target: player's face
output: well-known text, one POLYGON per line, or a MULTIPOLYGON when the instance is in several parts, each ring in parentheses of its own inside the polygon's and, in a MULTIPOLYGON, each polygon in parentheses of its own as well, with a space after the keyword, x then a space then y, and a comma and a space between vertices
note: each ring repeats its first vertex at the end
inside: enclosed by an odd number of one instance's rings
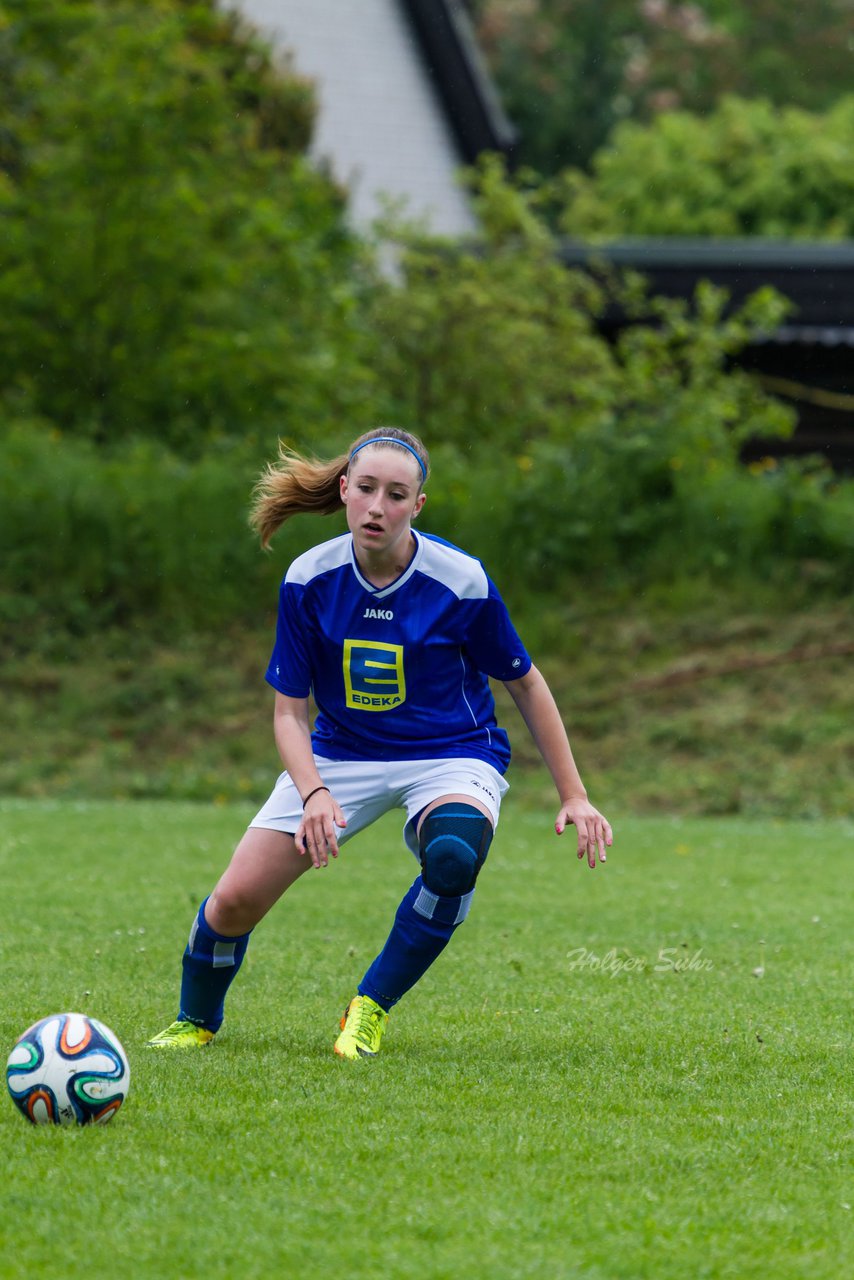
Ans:
POLYGON ((362 450, 354 460, 347 476, 341 477, 341 496, 346 508, 347 522, 357 548, 370 556, 401 555, 409 541, 411 520, 420 512, 427 495, 419 493, 420 473, 415 460, 403 455, 401 450, 379 447, 362 450))

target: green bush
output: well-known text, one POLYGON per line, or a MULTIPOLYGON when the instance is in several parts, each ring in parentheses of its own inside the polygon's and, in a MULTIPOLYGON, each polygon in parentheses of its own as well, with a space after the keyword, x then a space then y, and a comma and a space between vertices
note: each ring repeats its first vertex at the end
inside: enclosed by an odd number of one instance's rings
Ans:
POLYGON ((148 433, 189 454, 223 435, 265 433, 272 449, 277 431, 306 439, 314 425, 330 425, 357 400, 370 372, 359 356, 357 245, 345 226, 342 194, 290 146, 307 141, 304 83, 281 76, 281 97, 292 84, 299 103, 292 130, 263 124, 263 109, 283 114, 256 85, 256 110, 245 107, 254 85, 245 54, 223 52, 209 5, 48 2, 46 6, 5 2, 0 32, 5 173, 0 172, 0 391, 10 414, 40 416, 101 443, 148 433))
POLYGON ((377 364, 397 417, 424 430, 428 443, 441 442, 422 524, 471 548, 524 589, 549 592, 559 580, 570 589, 592 578, 668 581, 693 572, 785 577, 801 558, 828 562, 824 579, 843 585, 852 563, 852 540, 846 523, 854 487, 812 464, 745 470, 739 457, 748 438, 784 438, 794 429, 794 415, 747 374, 731 367, 732 357, 753 339, 779 326, 788 304, 770 289, 760 290, 734 312, 724 291, 702 283, 690 303, 648 297, 639 279, 592 281, 563 272, 556 262, 556 245, 536 210, 539 192, 510 186, 495 163, 487 162, 478 175, 474 192, 488 243, 459 250, 404 235, 400 278, 377 289, 375 325, 382 338, 377 364), (613 299, 646 322, 629 326, 612 348, 596 332, 595 317, 613 299))
POLYGON ((570 165, 586 168, 621 120, 647 121, 675 108, 706 116, 727 93, 823 112, 851 89, 851 8, 849 0, 811 0, 808 5, 787 4, 780 0, 707 0, 703 3, 652 0, 472 0, 481 39, 509 114, 520 129, 518 157, 544 174, 553 174, 570 165))
POLYGON ((854 574, 854 487, 815 462, 767 461, 748 470, 712 452, 702 465, 681 466, 666 419, 640 418, 601 424, 564 445, 551 441, 535 442, 528 453, 505 461, 487 453, 457 454, 455 467, 442 458, 443 483, 431 493, 421 524, 478 553, 512 601, 532 607, 536 598, 554 602, 604 590, 639 591, 654 583, 663 586, 699 577, 724 591, 737 580, 740 589, 751 582, 780 588, 804 575, 807 588, 846 592, 854 574))
MULTIPOLYGON (((363 350, 373 353, 357 414, 314 429, 309 444, 320 456, 334 456, 365 422, 395 421, 423 432, 435 464, 422 526, 479 554, 512 597, 584 590, 590 583, 643 585, 699 574, 724 584, 730 577, 785 580, 800 562, 809 561, 817 583, 842 590, 854 567, 854 486, 811 464, 744 468, 739 459, 746 438, 783 436, 792 430, 794 416, 747 374, 730 369, 731 358, 747 341, 779 324, 787 304, 771 291, 761 291, 731 314, 724 291, 701 285, 691 304, 648 298, 638 281, 596 283, 564 273, 531 197, 512 188, 492 163, 480 175, 476 195, 488 243, 460 250, 402 233, 398 278, 376 278, 363 293, 363 350), (613 298, 655 322, 633 324, 612 348, 595 332, 595 315, 613 298)), ((179 629, 223 625, 273 610, 277 578, 295 553, 345 527, 342 520, 297 519, 281 530, 273 557, 262 557, 245 523, 250 491, 263 461, 274 454, 274 440, 222 436, 193 458, 144 437, 104 446, 33 420, 13 422, 0 433, 0 534, 4 611, 14 621, 27 612, 80 628, 117 623, 179 629)))
POLYGON ((824 114, 734 97, 725 98, 712 113, 702 116, 681 112, 665 113, 649 124, 622 122, 593 159, 591 175, 572 169, 563 176, 561 230, 573 236, 592 239, 631 235, 757 236, 823 239, 839 239, 854 235, 854 96, 843 97, 824 114))
POLYGON ((275 587, 284 562, 317 538, 317 530, 298 520, 288 527, 275 558, 262 555, 246 521, 250 492, 259 468, 257 458, 246 447, 227 443, 198 461, 187 460, 150 441, 140 441, 110 453, 36 423, 16 423, 0 433, 0 561, 2 565, 1 607, 7 624, 18 624, 24 614, 82 631, 105 625, 146 625, 159 632, 220 625, 242 617, 263 616, 275 607, 275 587))

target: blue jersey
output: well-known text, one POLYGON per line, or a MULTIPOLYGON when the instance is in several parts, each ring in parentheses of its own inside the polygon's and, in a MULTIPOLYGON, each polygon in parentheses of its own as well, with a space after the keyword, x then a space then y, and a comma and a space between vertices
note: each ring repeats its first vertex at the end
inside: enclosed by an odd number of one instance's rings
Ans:
POLYGON ((477 559, 436 537, 413 533, 417 549, 405 571, 390 585, 376 589, 360 571, 349 532, 320 545, 294 560, 281 585, 276 641, 265 679, 277 690, 288 697, 305 698, 312 692, 318 711, 312 738, 315 753, 334 759, 396 760, 471 757, 484 760, 503 773, 510 760, 508 734, 497 726, 488 676, 505 682, 526 675, 532 664, 496 588, 477 559))

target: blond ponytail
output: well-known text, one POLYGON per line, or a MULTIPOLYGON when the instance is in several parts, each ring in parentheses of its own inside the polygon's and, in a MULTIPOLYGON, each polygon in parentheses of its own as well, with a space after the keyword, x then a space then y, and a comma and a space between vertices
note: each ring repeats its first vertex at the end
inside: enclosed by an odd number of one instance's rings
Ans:
POLYGON ((278 462, 266 465, 254 489, 249 522, 258 534, 264 549, 268 548, 272 537, 285 521, 298 513, 329 515, 341 509, 340 477, 347 472, 353 450, 376 439, 383 447, 393 447, 393 442, 399 441, 408 453, 414 453, 421 464, 425 481, 429 471, 429 457, 426 449, 417 436, 398 428, 377 428, 357 438, 346 452, 329 461, 304 456, 280 442, 278 462))
POLYGON ((254 489, 249 521, 259 536, 263 547, 267 548, 273 535, 286 520, 299 513, 331 514, 340 508, 339 477, 346 471, 349 454, 345 454, 327 462, 303 456, 280 442, 278 463, 267 464, 254 489))

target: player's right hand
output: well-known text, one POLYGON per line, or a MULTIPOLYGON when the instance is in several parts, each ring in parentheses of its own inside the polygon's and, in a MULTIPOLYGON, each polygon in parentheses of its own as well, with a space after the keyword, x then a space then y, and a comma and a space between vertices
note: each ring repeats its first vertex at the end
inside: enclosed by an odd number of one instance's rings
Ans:
POLYGON ((336 859, 339 852, 335 827, 342 829, 346 827, 346 820, 341 809, 330 792, 322 789, 308 799, 304 810, 303 817, 294 837, 298 853, 309 856, 315 869, 326 866, 330 855, 336 859))

